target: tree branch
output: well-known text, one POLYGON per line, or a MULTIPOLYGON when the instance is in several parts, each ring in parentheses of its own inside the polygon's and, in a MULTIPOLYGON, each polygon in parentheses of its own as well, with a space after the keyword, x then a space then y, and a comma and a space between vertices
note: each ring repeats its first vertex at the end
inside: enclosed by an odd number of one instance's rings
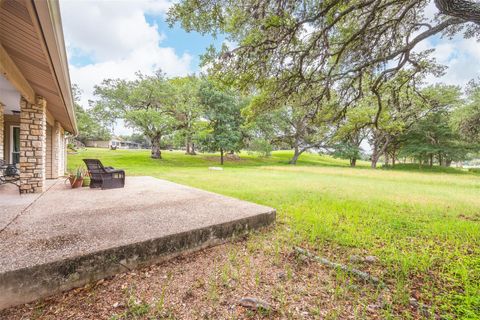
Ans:
POLYGON ((461 0, 434 0, 435 4, 442 14, 454 17, 480 25, 480 5, 477 1, 461 0))

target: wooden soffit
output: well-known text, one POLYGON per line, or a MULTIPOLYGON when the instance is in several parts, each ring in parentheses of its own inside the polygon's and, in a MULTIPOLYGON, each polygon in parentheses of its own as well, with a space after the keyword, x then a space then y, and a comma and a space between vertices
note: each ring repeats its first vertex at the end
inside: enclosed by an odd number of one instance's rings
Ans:
POLYGON ((73 134, 77 133, 70 82, 58 1, 54 0, 0 0, 0 56, 2 63, 9 68, 5 76, 27 100, 31 101, 35 94, 42 96, 47 100, 47 109, 56 120, 60 122, 63 128, 73 134))

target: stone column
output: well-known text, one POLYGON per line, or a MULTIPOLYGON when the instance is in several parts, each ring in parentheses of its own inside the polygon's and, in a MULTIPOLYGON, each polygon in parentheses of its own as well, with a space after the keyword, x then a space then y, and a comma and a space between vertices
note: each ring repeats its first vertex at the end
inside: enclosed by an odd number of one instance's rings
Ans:
POLYGON ((42 192, 44 187, 45 177, 46 149, 46 101, 43 97, 37 96, 35 104, 31 104, 22 98, 20 105, 21 109, 20 116, 20 172, 21 186, 20 188, 22 193, 31 193, 42 192))
POLYGON ((4 137, 5 139, 4 132, 4 106, 1 102, 0 105, 0 159, 5 160, 4 147, 4 137))

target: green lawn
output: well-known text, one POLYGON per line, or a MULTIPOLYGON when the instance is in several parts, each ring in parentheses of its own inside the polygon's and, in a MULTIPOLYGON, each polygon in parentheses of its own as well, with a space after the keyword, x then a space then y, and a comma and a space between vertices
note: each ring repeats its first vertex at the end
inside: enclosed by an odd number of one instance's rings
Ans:
POLYGON ((243 154, 241 160, 226 162, 223 171, 208 170, 208 166, 219 166, 216 155, 187 156, 180 152, 163 152, 164 160, 149 159, 149 151, 88 149, 68 157, 70 170, 81 165, 81 158, 99 158, 107 165, 125 169, 128 175, 148 175, 270 206, 278 209, 278 224, 271 236, 291 249, 294 244, 298 244, 332 260, 348 264, 351 254, 374 255, 380 259, 380 264, 368 270, 386 281, 390 295, 389 306, 385 308, 383 318, 391 315, 404 318, 410 315, 409 298, 415 296, 434 313, 453 317, 476 318, 480 311, 480 176, 457 170, 407 170, 404 166, 399 170, 371 170, 366 163, 360 163, 358 168, 349 168, 346 161, 310 154, 303 155, 296 167, 287 164, 291 152, 276 152, 269 159, 243 154))

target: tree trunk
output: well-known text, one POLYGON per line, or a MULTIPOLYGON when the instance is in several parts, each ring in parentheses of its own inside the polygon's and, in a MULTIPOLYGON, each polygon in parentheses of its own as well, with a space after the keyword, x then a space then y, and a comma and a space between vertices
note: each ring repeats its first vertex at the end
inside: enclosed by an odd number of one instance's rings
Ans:
POLYGON ((224 163, 224 152, 223 148, 220 149, 221 157, 221 165, 225 164, 224 163))
POLYGON ((188 136, 187 138, 186 136, 185 140, 186 154, 189 155, 190 153, 190 144, 188 136))
POLYGON ((388 166, 389 164, 389 155, 387 151, 385 151, 384 154, 385 162, 385 166, 388 166))
POLYGON ((430 154, 429 159, 429 166, 432 167, 433 165, 433 154, 430 154))
POLYGON ((377 163, 381 153, 379 146, 380 141, 378 132, 374 132, 374 140, 371 158, 371 168, 375 168, 377 167, 377 163))
POLYGON ((186 154, 189 155, 196 155, 196 153, 194 149, 194 145, 190 136, 187 136, 185 140, 186 154))
POLYGON ((151 148, 151 158, 156 159, 162 159, 161 154, 160 146, 161 136, 159 135, 154 137, 151 140, 152 145, 151 148))
POLYGON ((291 160, 290 158, 289 164, 293 164, 294 165, 296 164, 299 157, 301 153, 299 149, 299 140, 298 135, 295 136, 294 147, 294 154, 292 158, 291 160))
POLYGON ((371 168, 376 168, 378 159, 378 146, 376 141, 375 140, 373 147, 372 154, 370 160, 371 158, 371 168))
POLYGON ((470 0, 435 0, 434 2, 437 8, 443 14, 458 18, 475 23, 475 24, 480 25, 480 7, 477 1, 470 0))
MULTIPOLYGON (((375 146, 373 150, 373 152, 371 158, 371 168, 376 168, 377 166, 377 164, 381 154, 382 154, 382 150, 378 150, 378 146, 375 146)), ((382 149, 386 148, 386 145, 382 148, 382 149)))
POLYGON ((190 149, 190 155, 196 155, 195 148, 195 146, 193 142, 191 142, 190 149))
POLYGON ((445 162, 445 167, 450 167, 452 162, 452 160, 450 159, 446 159, 445 162))
POLYGON ((355 167, 356 165, 356 160, 358 159, 354 158, 351 158, 350 161, 350 165, 351 167, 355 167))
POLYGON ((375 136, 374 145, 372 154, 371 159, 371 166, 372 168, 376 168, 379 159, 381 154, 385 153, 387 148, 389 145, 390 141, 390 137, 389 135, 385 133, 381 134, 382 133, 376 133, 375 136), (379 145, 384 140, 383 144, 379 145))
POLYGON ((294 150, 294 154, 292 158, 289 162, 289 164, 293 164, 294 165, 296 164, 299 157, 305 150, 301 150, 297 147, 299 146, 295 146, 294 150))

